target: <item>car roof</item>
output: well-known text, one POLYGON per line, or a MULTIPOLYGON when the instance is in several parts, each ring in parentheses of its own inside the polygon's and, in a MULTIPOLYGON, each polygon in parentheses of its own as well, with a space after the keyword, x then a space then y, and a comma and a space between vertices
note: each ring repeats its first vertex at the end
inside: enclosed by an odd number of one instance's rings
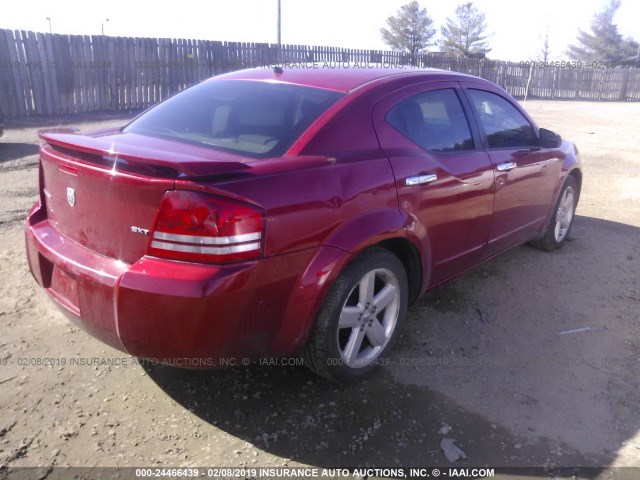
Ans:
POLYGON ((284 64, 279 69, 272 66, 236 71, 218 76, 211 79, 266 81, 286 83, 333 90, 348 93, 366 84, 370 84, 385 79, 390 80, 394 78, 420 77, 429 80, 481 80, 475 77, 461 73, 435 69, 419 69, 411 67, 391 67, 375 66, 375 64, 353 64, 337 62, 307 62, 300 64, 284 64))

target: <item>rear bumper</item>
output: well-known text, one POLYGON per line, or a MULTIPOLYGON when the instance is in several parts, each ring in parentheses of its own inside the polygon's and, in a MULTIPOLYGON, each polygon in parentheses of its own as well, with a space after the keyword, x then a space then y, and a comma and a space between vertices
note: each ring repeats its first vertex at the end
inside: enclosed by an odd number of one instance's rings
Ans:
POLYGON ((208 368, 239 360, 294 353, 302 346, 312 324, 318 300, 327 287, 327 267, 336 266, 346 253, 330 247, 303 251, 231 265, 208 265, 173 261, 144 256, 132 265, 97 254, 59 234, 50 224, 42 207, 36 205, 30 212, 25 226, 26 246, 29 266, 35 279, 69 319, 95 337, 111 346, 134 356, 189 368, 208 368))

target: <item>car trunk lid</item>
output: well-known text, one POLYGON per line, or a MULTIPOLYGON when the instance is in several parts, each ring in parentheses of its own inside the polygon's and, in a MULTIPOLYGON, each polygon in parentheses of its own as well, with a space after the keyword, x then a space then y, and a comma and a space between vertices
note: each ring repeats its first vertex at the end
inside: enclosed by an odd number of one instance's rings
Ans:
POLYGON ((175 180, 179 178, 194 178, 242 171, 251 168, 236 157, 206 149, 189 147, 174 141, 141 139, 139 135, 108 131, 95 136, 74 134, 69 130, 58 130, 39 133, 44 142, 41 147, 41 199, 46 208, 48 220, 58 233, 99 254, 131 264, 146 254, 152 227, 165 192, 174 188, 175 180))

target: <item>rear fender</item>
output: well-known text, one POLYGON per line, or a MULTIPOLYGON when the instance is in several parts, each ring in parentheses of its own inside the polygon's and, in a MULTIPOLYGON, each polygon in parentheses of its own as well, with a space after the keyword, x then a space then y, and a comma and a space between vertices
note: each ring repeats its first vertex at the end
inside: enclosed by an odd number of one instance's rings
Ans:
POLYGON ((409 241, 415 248, 420 258, 422 274, 422 279, 419 291, 423 292, 428 284, 431 270, 431 263, 429 237, 424 226, 416 216, 409 212, 392 208, 385 208, 366 213, 341 226, 324 243, 335 246, 356 255, 369 247, 380 244, 388 240, 401 238, 409 241))
POLYGON ((405 225, 401 214, 397 208, 385 208, 367 212, 359 216, 353 218, 333 231, 323 244, 337 247, 352 253, 356 253, 363 250, 372 245, 379 243, 384 240, 390 238, 405 236, 405 225))
MULTIPOLYGON (((407 237, 405 219, 397 209, 387 208, 365 213, 344 224, 332 233, 318 250, 299 280, 296 289, 291 297, 279 330, 272 340, 272 351, 282 354, 293 354, 301 350, 310 334, 321 306, 332 284, 351 260, 365 249, 389 239, 407 237)), ((422 252, 416 238, 410 239, 410 241, 422 252)))
POLYGON ((352 257, 349 252, 333 246, 321 246, 301 276, 289 301, 279 329, 272 338, 270 350, 280 355, 288 355, 297 353, 302 349, 315 323, 316 316, 331 285, 352 257))

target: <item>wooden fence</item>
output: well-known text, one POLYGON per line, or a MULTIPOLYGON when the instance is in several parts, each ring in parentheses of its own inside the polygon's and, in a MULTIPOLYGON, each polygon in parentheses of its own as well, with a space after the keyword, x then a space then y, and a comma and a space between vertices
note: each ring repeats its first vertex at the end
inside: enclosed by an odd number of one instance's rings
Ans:
MULTIPOLYGON (((0 112, 7 118, 21 118, 35 116, 143 109, 186 87, 213 75, 243 68, 272 65, 285 62, 302 63, 318 62, 320 66, 341 66, 345 61, 365 65, 380 63, 384 66, 407 65, 411 59, 400 52, 292 45, 256 44, 198 40, 65 35, 6 30, 0 29, 0 112)), ((640 69, 610 69, 554 67, 481 59, 459 58, 437 55, 421 55, 416 60, 417 65, 473 74, 495 82, 517 97, 593 100, 640 101, 640 69)))

